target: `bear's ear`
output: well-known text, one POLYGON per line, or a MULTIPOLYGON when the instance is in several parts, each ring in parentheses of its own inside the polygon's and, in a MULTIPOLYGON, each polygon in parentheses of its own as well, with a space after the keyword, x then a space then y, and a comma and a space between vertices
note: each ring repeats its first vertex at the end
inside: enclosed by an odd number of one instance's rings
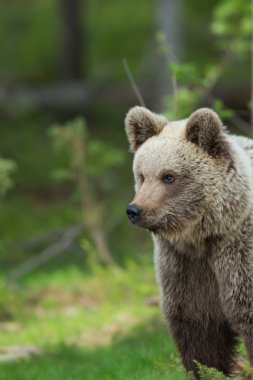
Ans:
POLYGON ((216 158, 220 157, 229 158, 230 156, 229 148, 228 143, 225 138, 224 133, 225 129, 218 115, 212 110, 208 108, 201 108, 193 113, 188 120, 186 127, 186 138, 193 143, 197 145, 212 156, 216 158))
POLYGON ((160 115, 154 113, 143 107, 135 106, 127 113, 125 121, 125 128, 128 138, 130 145, 130 151, 134 152, 149 138, 160 133, 163 128, 168 122, 166 118, 160 115))

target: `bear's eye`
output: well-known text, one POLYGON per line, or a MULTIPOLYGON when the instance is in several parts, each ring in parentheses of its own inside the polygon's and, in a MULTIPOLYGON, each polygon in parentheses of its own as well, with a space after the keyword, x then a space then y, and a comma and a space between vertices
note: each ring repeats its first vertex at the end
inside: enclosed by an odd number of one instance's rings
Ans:
POLYGON ((169 184, 173 182, 174 182, 175 179, 173 175, 167 174, 168 175, 164 175, 162 179, 163 182, 167 184, 169 184))

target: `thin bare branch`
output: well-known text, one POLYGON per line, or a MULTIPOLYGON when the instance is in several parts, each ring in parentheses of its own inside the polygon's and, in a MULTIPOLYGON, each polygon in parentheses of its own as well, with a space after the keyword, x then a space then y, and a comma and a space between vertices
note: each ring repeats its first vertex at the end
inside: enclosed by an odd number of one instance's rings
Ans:
POLYGON ((130 70, 127 60, 124 57, 123 61, 123 65, 128 78, 135 94, 141 106, 146 107, 145 102, 138 88, 130 70))
POLYGON ((61 229, 51 230, 44 234, 24 241, 20 241, 16 242, 10 246, 10 250, 14 251, 15 252, 21 252, 25 251, 28 252, 36 250, 41 249, 45 246, 48 246, 54 243, 59 240, 64 233, 71 228, 75 226, 81 226, 79 225, 68 225, 61 229))

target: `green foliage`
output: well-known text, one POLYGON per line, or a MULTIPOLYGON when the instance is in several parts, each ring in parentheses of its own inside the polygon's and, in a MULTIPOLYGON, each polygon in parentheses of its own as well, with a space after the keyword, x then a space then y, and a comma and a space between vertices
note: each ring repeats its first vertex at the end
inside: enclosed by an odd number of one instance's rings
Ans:
POLYGON ((250 1, 238 0, 222 0, 217 6, 214 13, 214 18, 211 27, 212 32, 219 38, 219 46, 228 53, 230 52, 238 58, 244 58, 249 52, 252 36, 253 27, 252 16, 252 5, 250 1))
POLYGON ((73 155, 73 150, 75 147, 75 142, 78 138, 78 140, 82 140, 86 137, 87 131, 85 122, 82 118, 78 118, 73 121, 68 122, 63 126, 56 125, 52 126, 49 132, 53 140, 54 145, 56 149, 68 149, 71 155, 73 155))
POLYGON ((233 112, 225 107, 223 103, 220 99, 209 99, 212 89, 224 73, 231 63, 231 59, 241 59, 249 56, 249 52, 253 31, 252 20, 251 3, 243 0, 222 0, 216 5, 212 22, 211 29, 216 38, 223 53, 222 58, 217 62, 205 64, 201 69, 198 63, 187 62, 181 63, 178 62, 166 40, 165 36, 161 31, 157 35, 157 39, 159 43, 161 53, 165 56, 168 62, 168 69, 172 84, 172 94, 165 99, 168 119, 175 119, 188 117, 199 105, 207 102, 208 105, 212 105, 222 118, 227 119, 233 116, 233 112))
POLYGON ((191 89, 186 87, 182 87, 177 91, 176 98, 176 107, 175 104, 175 95, 169 95, 165 100, 167 107, 166 115, 169 120, 173 120, 182 119, 188 117, 197 107, 201 99, 201 94, 195 87, 194 91, 191 89))
POLYGON ((114 379, 120 380, 133 379, 151 380, 155 378, 162 380, 170 379, 175 380, 182 380, 182 375, 178 373, 177 368, 170 368, 168 364, 176 356, 174 343, 168 335, 165 326, 161 321, 159 307, 146 306, 145 299, 157 293, 151 257, 143 260, 141 266, 130 260, 127 264, 125 270, 109 270, 95 264, 90 274, 76 267, 58 268, 48 276, 48 269, 42 269, 28 276, 23 284, 23 288, 25 297, 23 306, 16 310, 12 318, 12 323, 16 328, 15 332, 1 326, 0 345, 34 345, 42 349, 43 353, 39 358, 32 358, 28 361, 19 361, 8 363, 0 363, 0 378, 20 380, 33 378, 40 379, 68 379, 74 380, 81 379, 90 380, 99 379, 103 380, 114 379))
POLYGON ((113 177, 108 170, 122 163, 123 156, 120 150, 112 147, 98 140, 91 139, 88 135, 86 127, 83 119, 77 119, 67 123, 64 127, 56 126, 52 127, 51 134, 56 147, 67 150, 69 154, 69 161, 64 169, 57 172, 58 179, 67 179, 73 181, 75 185, 74 195, 78 194, 81 220, 89 237, 96 248, 100 261, 108 265, 116 265, 110 253, 105 233, 106 228, 105 226, 103 214, 106 208, 104 202, 101 202, 101 192, 108 192, 109 189, 113 189, 114 185, 113 177))
POLYGON ((199 72, 197 66, 192 63, 188 62, 179 64, 172 61, 170 64, 170 71, 172 75, 175 75, 179 84, 181 83, 187 85, 191 85, 195 84, 204 85, 204 79, 199 77, 199 72))
POLYGON ((230 379, 220 372, 212 368, 207 368, 206 366, 202 365, 199 363, 197 363, 198 365, 200 377, 201 380, 228 380, 230 379))
MULTIPOLYGON (((203 101, 207 99, 212 88, 220 76, 222 71, 222 67, 219 63, 215 65, 208 65, 200 71, 198 65, 190 62, 183 63, 179 63, 174 56, 164 34, 160 31, 157 35, 161 53, 167 58, 169 75, 171 77, 172 85, 172 94, 165 99, 166 105, 166 114, 169 120, 179 119, 188 117, 203 101)), ((220 116, 226 119, 232 116, 233 112, 225 107, 221 100, 215 99, 213 102, 213 108, 218 112, 220 116)))
MULTIPOLYGON (((196 361, 197 368, 198 366, 199 372, 200 380, 228 380, 231 378, 226 376, 221 372, 213 368, 209 368, 197 362, 196 361)), ((175 357, 174 361, 175 363, 176 364, 172 364, 172 367, 177 369, 178 372, 182 374, 182 379, 191 380, 195 380, 193 373, 185 373, 185 371, 179 359, 175 357)), ((244 369, 239 373, 237 373, 236 378, 238 380, 246 380, 252 377, 250 377, 253 373, 253 371, 249 364, 245 362, 244 367, 244 369)))
MULTIPOLYGON (((228 380, 229 378, 227 377, 222 373, 218 371, 213 368, 209 368, 197 362, 196 361, 197 368, 198 366, 199 372, 200 380, 228 380)), ((178 373, 179 373, 181 374, 181 378, 187 380, 195 380, 195 378, 192 372, 188 373, 187 374, 182 364, 180 359, 176 356, 173 361, 170 365, 170 367, 176 369, 178 373)))
MULTIPOLYGON (((33 378, 42 380, 46 378, 56 380, 64 379, 75 380, 81 379, 90 380, 98 379, 137 380, 184 380, 195 380, 191 374, 186 375, 174 344, 166 329, 159 307, 148 306, 145 300, 157 294, 157 287, 154 276, 152 259, 145 257, 139 264, 129 260, 124 270, 114 269, 108 270, 94 263, 90 272, 84 271, 79 267, 70 266, 63 268, 58 268, 48 276, 48 268, 37 270, 22 281, 22 303, 16 299, 15 293, 9 289, 4 281, 0 280, 0 311, 11 307, 12 319, 10 329, 1 324, 0 346, 34 345, 42 350, 42 356, 6 363, 0 362, 0 379, 24 380, 33 378)), ((224 376, 217 371, 200 366, 201 380, 226 380, 224 376)), ((0 319, 4 320, 4 314, 0 312, 0 319)), ((248 378, 244 374, 240 380, 248 378)))
POLYGON ((90 140, 87 151, 87 162, 90 163, 87 168, 89 174, 94 178, 98 175, 100 175, 110 168, 114 168, 119 166, 123 163, 125 155, 123 151, 111 145, 100 140, 92 139, 94 140, 90 140))
POLYGON ((11 176, 16 168, 16 164, 13 160, 0 158, 0 196, 3 196, 14 184, 11 176))
POLYGON ((234 111, 225 107, 223 101, 220 99, 216 99, 213 104, 213 108, 218 114, 222 119, 227 119, 231 118, 234 114, 234 111))
POLYGON ((109 185, 107 180, 110 169, 115 168, 123 163, 124 157, 123 151, 103 141, 91 137, 88 132, 84 119, 80 118, 75 119, 75 120, 68 122, 63 126, 56 125, 51 127, 50 133, 54 146, 57 150, 65 150, 68 154, 68 161, 65 168, 58 168, 55 172, 55 178, 61 180, 75 180, 75 169, 77 164, 77 160, 82 160, 79 163, 87 173, 88 177, 94 182, 99 182, 98 186, 101 188, 106 188, 110 185, 113 186, 113 180, 109 185))
POLYGON ((86 133, 87 133, 86 126, 83 119, 80 118, 68 123, 63 127, 56 125, 52 126, 49 130, 49 134, 52 140, 54 147, 56 151, 63 151, 67 153, 68 159, 65 167, 61 168, 57 168, 54 172, 54 178, 61 181, 64 180, 75 180, 75 173, 74 173, 76 166, 77 155, 82 155, 79 157, 83 160, 82 164, 85 165, 83 156, 85 147, 86 133))

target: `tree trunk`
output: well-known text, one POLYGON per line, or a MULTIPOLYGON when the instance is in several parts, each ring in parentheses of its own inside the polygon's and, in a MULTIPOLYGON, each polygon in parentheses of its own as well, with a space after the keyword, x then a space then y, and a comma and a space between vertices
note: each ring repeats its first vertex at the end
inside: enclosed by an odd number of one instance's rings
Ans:
POLYGON ((61 45, 62 51, 60 64, 63 77, 63 79, 68 80, 77 80, 81 78, 82 70, 81 71, 82 39, 82 33, 81 29, 80 16, 81 4, 80 0, 60 0, 62 19, 62 36, 61 45))

